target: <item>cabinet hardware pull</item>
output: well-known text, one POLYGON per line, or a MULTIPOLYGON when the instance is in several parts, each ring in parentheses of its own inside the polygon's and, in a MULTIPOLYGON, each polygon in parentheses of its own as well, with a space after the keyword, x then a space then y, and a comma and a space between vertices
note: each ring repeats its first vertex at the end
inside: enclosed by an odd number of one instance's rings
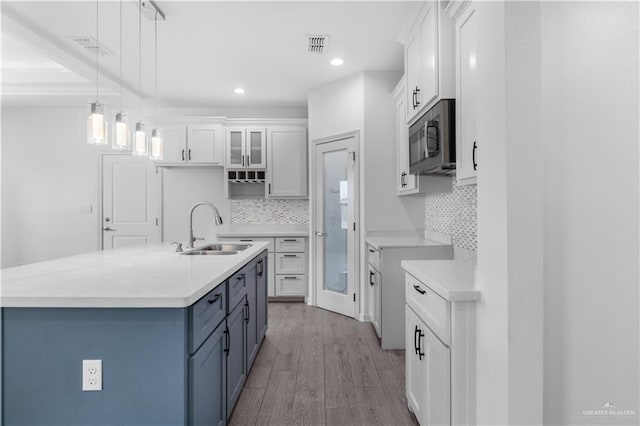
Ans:
POLYGON ((472 158, 473 170, 476 171, 477 169, 476 155, 477 149, 477 143, 475 140, 473 143, 472 154, 472 158))
POLYGON ((370 254, 371 253, 375 253, 375 250, 371 249, 369 249, 370 254))
POLYGON ((416 354, 419 354, 419 345, 417 336, 420 331, 419 330, 418 326, 416 324, 414 331, 414 349, 416 354))
POLYGON ((375 276, 374 272, 369 272, 370 278, 370 285, 372 286, 376 285, 375 284, 374 278, 375 276))
POLYGON ((425 335, 420 329, 418 337, 418 350, 419 360, 423 360, 422 359, 425 354, 422 350, 422 340, 421 340, 425 335))
POLYGON ((286 276, 284 277, 283 278, 283 279, 288 280, 295 280, 299 279, 298 277, 286 276))
POLYGON ((213 304, 221 298, 221 294, 215 294, 213 298, 213 299, 207 301, 209 305, 210 304, 213 304))
POLYGON ((413 285, 414 289, 419 293, 423 295, 427 292, 426 291, 422 289, 417 285, 413 285))
POLYGON ((418 95, 420 91, 420 90, 416 85, 415 93, 416 93, 415 97, 416 99, 415 104, 416 102, 416 107, 414 108, 418 108, 420 104, 420 101, 418 99, 418 95))
POLYGON ((235 278, 238 280, 241 280, 245 278, 245 274, 241 274, 235 278))
POLYGON ((246 317, 245 322, 247 322, 248 323, 250 319, 250 306, 247 300, 245 303, 245 307, 246 317))
POLYGON ((183 162, 185 159, 185 149, 182 149, 181 156, 183 162))
POLYGON ((271 194, 271 183, 269 183, 268 186, 268 194, 271 194))
POLYGON ((245 165, 245 156, 243 155, 241 155, 242 163, 242 167, 246 166, 245 165))
POLYGON ((287 242, 296 242, 299 240, 293 239, 285 239, 282 241, 287 242))
POLYGON ((252 239, 240 239, 241 242, 251 242, 255 240, 252 239))
POLYGON ((284 254, 283 257, 298 257, 298 255, 292 254, 284 254))
POLYGON ((260 260, 257 264, 257 268, 259 265, 259 269, 257 269, 257 274, 260 278, 263 274, 264 266, 262 260, 260 260))
POLYGON ((224 351, 227 355, 228 356, 229 355, 230 347, 230 342, 231 344, 229 330, 228 325, 225 326, 225 331, 224 331, 226 343, 224 351))
POLYGON ((415 111, 416 108, 416 92, 414 88, 412 95, 412 106, 415 111))

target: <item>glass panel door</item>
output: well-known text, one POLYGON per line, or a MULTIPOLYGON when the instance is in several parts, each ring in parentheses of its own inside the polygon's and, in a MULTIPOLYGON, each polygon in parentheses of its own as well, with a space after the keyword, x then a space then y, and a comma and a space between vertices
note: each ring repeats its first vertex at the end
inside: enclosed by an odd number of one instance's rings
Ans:
POLYGON ((324 243, 323 252, 324 286, 325 290, 331 291, 343 294, 347 294, 347 225, 348 221, 347 214, 347 150, 342 150, 324 153, 323 169, 324 181, 323 205, 324 209, 324 243))
POLYGON ((266 154, 265 150, 266 146, 265 140, 266 133, 264 129, 248 129, 247 133, 248 141, 248 162, 247 166, 253 168, 266 168, 266 154))
POLYGON ((227 167, 244 167, 243 160, 243 156, 244 152, 243 148, 244 142, 244 129, 240 129, 236 130, 228 130, 227 136, 228 144, 228 156, 227 167))

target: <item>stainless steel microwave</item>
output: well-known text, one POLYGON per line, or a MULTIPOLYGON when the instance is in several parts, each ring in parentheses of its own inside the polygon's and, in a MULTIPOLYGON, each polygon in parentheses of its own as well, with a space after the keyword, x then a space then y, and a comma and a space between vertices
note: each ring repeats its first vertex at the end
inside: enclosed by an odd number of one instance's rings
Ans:
POLYGON ((456 167, 455 136, 455 99, 443 99, 438 102, 415 122, 409 128, 409 161, 411 174, 454 174, 456 167))

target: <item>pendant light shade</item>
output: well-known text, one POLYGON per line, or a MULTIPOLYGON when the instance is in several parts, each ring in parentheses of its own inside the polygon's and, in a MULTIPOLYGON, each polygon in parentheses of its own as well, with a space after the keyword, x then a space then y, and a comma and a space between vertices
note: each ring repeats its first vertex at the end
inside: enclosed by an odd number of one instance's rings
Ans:
POLYGON ((129 129, 127 113, 118 112, 115 117, 114 129, 113 133, 112 148, 115 150, 123 151, 130 150, 131 146, 130 127, 129 129))
POLYGON ((141 121, 136 124, 135 130, 134 141, 133 154, 139 156, 146 156, 148 152, 148 146, 147 137, 144 124, 141 121))
POLYGON ((108 137, 107 122, 104 111, 104 105, 97 101, 89 104, 87 122, 87 142, 92 145, 107 145, 108 141, 108 137))
POLYGON ((163 160, 163 141, 161 137, 160 130, 156 128, 152 130, 151 142, 149 156, 150 160, 163 160))

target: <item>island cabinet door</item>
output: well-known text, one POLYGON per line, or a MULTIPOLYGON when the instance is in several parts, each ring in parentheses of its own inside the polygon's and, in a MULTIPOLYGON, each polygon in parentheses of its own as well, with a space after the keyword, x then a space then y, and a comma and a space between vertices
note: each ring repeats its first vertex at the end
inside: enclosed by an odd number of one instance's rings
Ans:
POLYGON ((246 377, 246 324, 245 317, 246 307, 244 303, 239 303, 230 313, 227 318, 227 330, 229 341, 227 353, 227 417, 229 419, 242 390, 246 377))
POLYGON ((266 335, 267 325, 267 317, 268 279, 267 279, 269 272, 267 258, 266 256, 257 263, 256 307, 256 318, 257 324, 258 342, 260 343, 266 335))
POLYGON ((198 351, 189 358, 189 426, 220 425, 226 424, 226 379, 227 361, 226 350, 227 344, 226 323, 224 320, 205 341, 198 351))
POLYGON ((245 313, 245 320, 247 324, 247 352, 246 356, 247 366, 246 370, 249 372, 252 366, 258 351, 257 316, 257 293, 256 289, 257 281, 257 263, 253 263, 246 272, 246 279, 247 295, 245 303, 246 312, 245 313))

